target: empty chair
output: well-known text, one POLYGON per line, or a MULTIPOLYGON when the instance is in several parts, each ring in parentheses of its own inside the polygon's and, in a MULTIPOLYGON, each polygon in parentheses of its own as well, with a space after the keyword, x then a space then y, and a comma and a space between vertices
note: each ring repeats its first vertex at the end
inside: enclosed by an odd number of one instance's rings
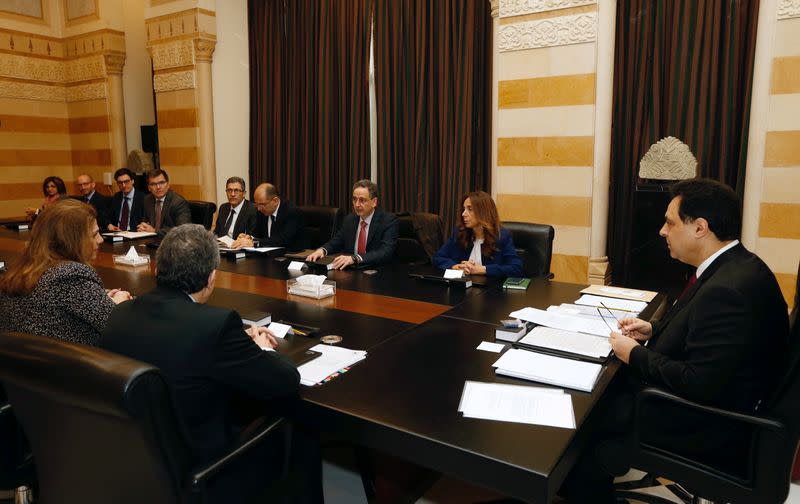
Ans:
POLYGON ((193 200, 188 200, 187 203, 189 204, 191 215, 191 223, 203 225, 207 229, 211 229, 213 218, 217 208, 216 204, 212 202, 193 200))
POLYGON ((524 276, 533 278, 540 277, 553 278, 550 270, 554 236, 555 231, 551 225, 519 222, 505 222, 501 224, 511 232, 514 245, 518 254, 522 259, 524 276))
POLYGON ((397 214, 398 220, 398 238, 396 252, 397 260, 404 263, 421 264, 429 262, 431 258, 442 245, 444 241, 444 231, 441 217, 435 214, 422 212, 403 212, 397 214))
POLYGON ((345 214, 341 209, 336 207, 307 205, 298 207, 304 217, 309 248, 315 249, 327 242, 334 236, 340 225, 345 214))
POLYGON ((35 480, 35 474, 32 456, 23 432, 13 413, 11 406, 7 400, 4 389, 0 385, 0 490, 15 490, 21 494, 25 492, 25 488, 30 488, 35 480))

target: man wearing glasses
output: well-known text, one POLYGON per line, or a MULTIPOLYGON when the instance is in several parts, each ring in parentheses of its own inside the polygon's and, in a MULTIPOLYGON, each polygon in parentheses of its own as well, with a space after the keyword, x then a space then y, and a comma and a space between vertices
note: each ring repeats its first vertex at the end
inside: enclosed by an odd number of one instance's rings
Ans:
POLYGON ((75 181, 81 194, 80 200, 94 207, 97 214, 98 225, 101 230, 106 228, 108 224, 107 220, 109 211, 108 208, 111 198, 96 191, 96 183, 90 175, 86 174, 80 174, 75 181))
POLYGON ((109 208, 107 229, 110 231, 130 231, 135 230, 142 219, 144 214, 144 194, 134 188, 133 172, 127 168, 120 168, 115 172, 114 177, 119 190, 113 197, 109 208))
POLYGON ((307 245, 307 238, 305 232, 305 223, 301 213, 290 201, 281 199, 278 189, 272 184, 262 183, 255 190, 253 195, 255 206, 258 212, 254 229, 239 235, 231 248, 250 247, 255 246, 284 247, 291 251, 303 250, 307 245))
POLYGON ((345 253, 335 258, 331 264, 334 269, 342 269, 355 264, 363 266, 390 262, 394 256, 398 237, 398 223, 395 215, 378 208, 378 188, 374 182, 364 179, 356 182, 353 187, 352 202, 354 212, 345 218, 341 228, 331 240, 308 256, 307 260, 315 261, 326 255, 341 252, 345 253))
POLYGON ((214 232, 217 237, 227 236, 235 241, 240 234, 249 234, 254 232, 257 214, 255 205, 246 199, 246 188, 245 181, 239 177, 230 177, 226 182, 226 195, 228 202, 220 206, 215 227, 214 232))
POLYGON ((168 173, 161 169, 154 169, 147 173, 147 181, 150 192, 144 199, 144 213, 145 219, 138 225, 137 230, 143 232, 155 232, 159 237, 163 237, 171 228, 191 222, 191 212, 188 204, 183 197, 170 190, 168 173))

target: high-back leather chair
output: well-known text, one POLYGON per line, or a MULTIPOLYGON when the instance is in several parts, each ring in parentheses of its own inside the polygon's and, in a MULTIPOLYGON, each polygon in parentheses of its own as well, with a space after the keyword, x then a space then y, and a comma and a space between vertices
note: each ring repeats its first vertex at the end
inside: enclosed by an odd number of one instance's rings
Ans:
POLYGON ((20 493, 25 491, 23 487, 31 487, 35 481, 35 475, 32 456, 22 429, 15 417, 11 406, 7 399, 4 389, 0 385, 0 490, 15 490, 20 493))
POLYGON ((397 214, 398 222, 398 236, 396 252, 396 257, 398 261, 411 264, 421 264, 429 262, 438 249, 442 246, 444 238, 443 223, 439 215, 422 212, 403 212, 397 214))
POLYGON ((527 277, 536 278, 540 277, 549 278, 553 276, 550 270, 552 257, 553 241, 555 232, 552 225, 518 222, 503 222, 502 226, 511 232, 513 242, 518 254, 523 262, 523 275, 527 277))
POLYGON ((96 348, 45 337, 0 331, 0 377, 15 413, 28 436, 36 462, 41 503, 86 504, 116 503, 121 504, 149 504, 199 502, 204 499, 206 480, 277 427, 276 422, 203 468, 192 468, 190 447, 173 405, 167 383, 159 371, 150 365, 96 348))
POLYGON ((307 205, 298 207, 304 217, 309 247, 315 249, 319 247, 330 240, 338 230, 345 215, 341 209, 336 207, 307 205))
POLYGON ((216 212, 217 206, 214 202, 201 201, 195 200, 188 200, 187 202, 189 205, 191 213, 191 223, 203 225, 205 228, 210 230, 212 225, 214 213, 216 212))

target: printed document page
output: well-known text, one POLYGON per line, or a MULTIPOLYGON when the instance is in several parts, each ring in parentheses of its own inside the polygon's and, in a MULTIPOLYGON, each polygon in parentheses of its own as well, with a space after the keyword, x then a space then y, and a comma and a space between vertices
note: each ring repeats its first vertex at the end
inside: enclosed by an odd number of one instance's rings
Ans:
POLYGON ((367 352, 359 350, 353 350, 345 348, 322 344, 318 344, 310 349, 314 351, 320 352, 322 355, 298 367, 301 379, 301 384, 308 386, 313 385, 322 381, 329 376, 344 368, 348 367, 366 358, 367 352))
MULTIPOLYGON (((512 312, 508 317, 533 322, 536 324, 554 328, 606 337, 610 336, 611 328, 601 319, 591 319, 574 315, 569 315, 558 313, 528 307, 512 312)), ((616 324, 612 321, 612 327, 616 324)))
POLYGON ((647 303, 643 301, 635 301, 583 294, 574 304, 601 307, 605 304, 605 307, 616 310, 620 310, 639 313, 647 306, 647 303))
POLYGON ((602 369, 600 364, 586 362, 542 354, 531 351, 518 349, 510 349, 501 356, 493 365, 497 373, 505 375, 588 392, 592 390, 602 369))
POLYGON ((560 389, 467 381, 466 380, 459 409, 465 417, 540 425, 575 429, 575 420, 571 396, 560 389))
POLYGON ((537 326, 532 330, 518 342, 524 344, 593 357, 604 358, 610 354, 611 348, 608 338, 541 326, 537 326))

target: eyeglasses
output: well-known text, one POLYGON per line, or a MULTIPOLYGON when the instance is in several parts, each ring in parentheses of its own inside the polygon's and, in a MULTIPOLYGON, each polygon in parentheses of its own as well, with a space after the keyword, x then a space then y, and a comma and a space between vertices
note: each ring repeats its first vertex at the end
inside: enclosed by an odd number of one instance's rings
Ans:
POLYGON ((244 192, 243 190, 239 189, 233 189, 229 188, 225 190, 226 193, 231 194, 236 194, 244 192))
POLYGON ((148 185, 150 187, 163 187, 168 184, 168 181, 164 180, 156 182, 149 182, 148 185))
POLYGON ((606 324, 611 330, 613 332, 619 331, 619 326, 620 320, 614 314, 612 310, 607 307, 604 303, 600 302, 600 304, 614 319, 618 323, 618 327, 614 327, 608 322, 603 314, 600 309, 600 307, 596 307, 598 313, 606 324))
POLYGON ((358 197, 352 197, 352 203, 355 204, 359 204, 364 205, 371 201, 371 199, 358 197))
POLYGON ((133 182, 133 180, 131 179, 126 179, 122 180, 118 179, 117 182, 117 184, 121 186, 126 185, 127 185, 133 182))

